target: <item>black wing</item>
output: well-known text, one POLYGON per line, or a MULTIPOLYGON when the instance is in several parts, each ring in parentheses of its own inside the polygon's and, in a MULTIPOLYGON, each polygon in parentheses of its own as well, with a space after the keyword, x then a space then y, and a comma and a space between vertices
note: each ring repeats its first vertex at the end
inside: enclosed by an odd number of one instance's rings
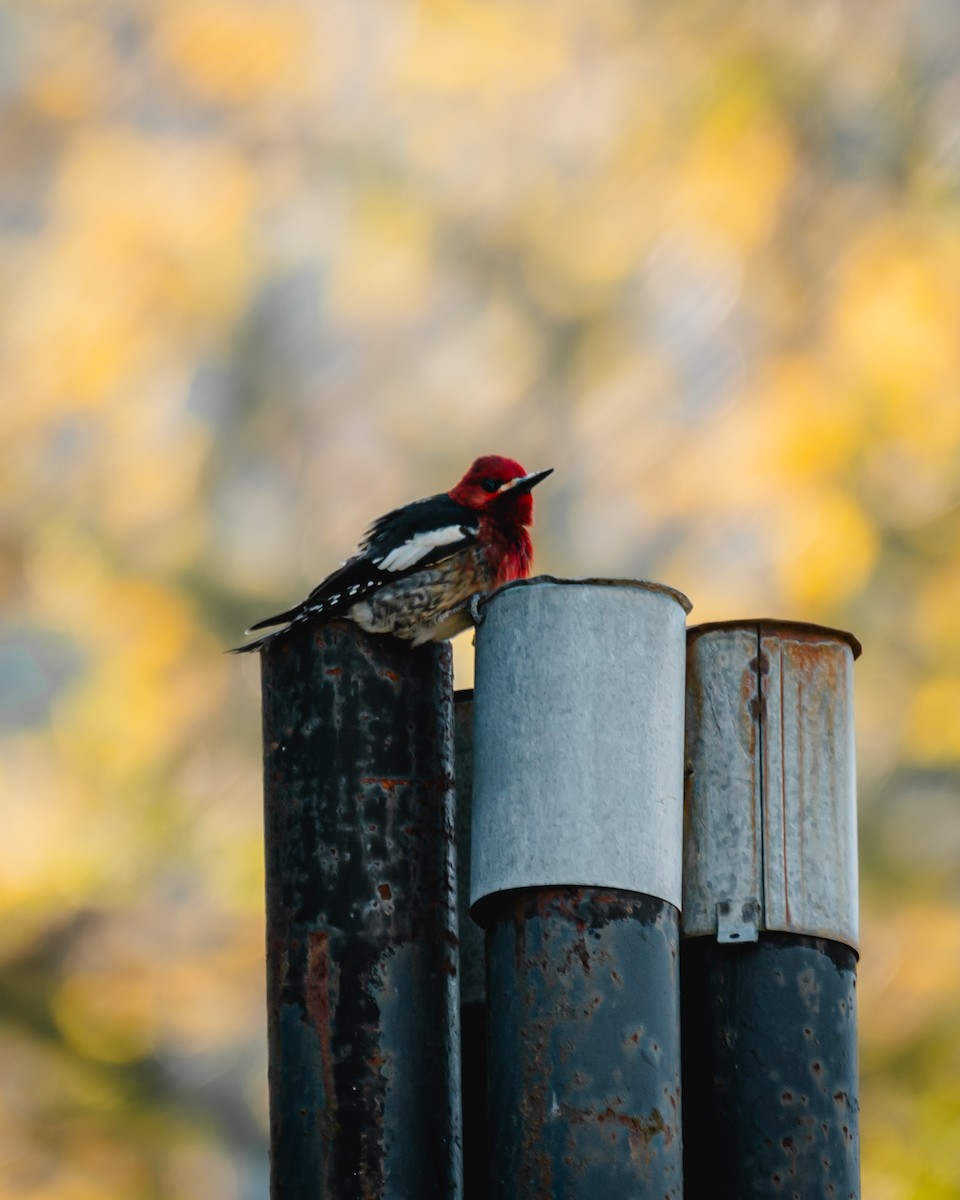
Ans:
POLYGON ((250 627, 249 632, 311 616, 331 618, 341 615, 366 594, 377 590, 385 584, 412 574, 463 550, 475 543, 478 530, 477 515, 444 493, 399 508, 377 519, 367 532, 358 553, 320 583, 302 603, 287 611, 257 622, 250 627))
MULTIPOLYGON (((375 559, 382 557, 398 546, 411 543, 418 538, 428 538, 431 534, 459 527, 467 545, 476 540, 478 529, 478 518, 476 513, 446 494, 442 493, 400 507, 378 518, 370 527, 360 545, 360 550, 375 559)), ((438 544, 438 554, 429 561, 437 561, 456 551, 449 549, 444 553, 438 544)), ((426 566, 428 561, 422 561, 417 565, 426 566)))

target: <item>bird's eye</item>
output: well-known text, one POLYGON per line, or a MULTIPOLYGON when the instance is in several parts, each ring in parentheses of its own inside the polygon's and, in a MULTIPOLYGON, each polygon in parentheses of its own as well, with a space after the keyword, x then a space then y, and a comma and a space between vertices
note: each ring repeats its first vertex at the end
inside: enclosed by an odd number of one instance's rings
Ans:
POLYGON ((486 492, 493 493, 497 492, 501 486, 499 482, 487 476, 482 482, 481 486, 486 492))

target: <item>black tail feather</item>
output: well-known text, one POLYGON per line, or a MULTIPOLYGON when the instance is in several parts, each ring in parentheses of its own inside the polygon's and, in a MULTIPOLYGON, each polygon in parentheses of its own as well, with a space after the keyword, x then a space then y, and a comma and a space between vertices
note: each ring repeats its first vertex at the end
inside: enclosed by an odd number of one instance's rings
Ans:
POLYGON ((225 653, 238 654, 250 652, 261 649, 286 630, 277 630, 266 635, 240 646, 228 649, 225 653))
POLYGON ((246 631, 248 633, 274 626, 288 623, 301 613, 302 605, 294 608, 283 613, 262 619, 251 625, 246 631))

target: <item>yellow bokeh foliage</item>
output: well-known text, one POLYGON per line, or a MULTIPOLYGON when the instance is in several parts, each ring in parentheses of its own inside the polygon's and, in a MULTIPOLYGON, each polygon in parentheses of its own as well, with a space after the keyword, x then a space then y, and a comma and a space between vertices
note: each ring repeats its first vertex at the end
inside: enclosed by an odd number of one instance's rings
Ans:
POLYGON ((230 104, 266 101, 289 101, 309 94, 310 81, 322 67, 323 39, 316 34, 309 9, 302 4, 273 0, 269 4, 258 0, 169 0, 158 9, 154 43, 160 56, 181 84, 205 100, 230 104))
POLYGON ((428 298, 431 279, 431 254, 432 228, 430 211, 413 198, 393 191, 372 189, 347 220, 342 243, 343 253, 329 283, 331 310, 336 317, 359 323, 410 320, 421 312, 428 298))
POLYGON ((821 489, 816 491, 792 492, 775 519, 773 535, 777 546, 777 576, 786 601, 793 606, 812 612, 823 611, 860 591, 866 584, 877 559, 878 543, 876 532, 868 516, 854 498, 839 491, 821 489))
POLYGON ((423 91, 442 97, 473 95, 481 104, 515 104, 559 77, 569 64, 570 45, 563 22, 553 20, 548 6, 532 5, 522 9, 499 0, 486 4, 475 0, 430 0, 417 6, 416 16, 401 37, 392 83, 399 90, 423 91))
POLYGON ((955 765, 960 763, 960 671, 947 675, 936 675, 920 682, 913 700, 907 732, 910 756, 920 761, 938 765, 955 765))
POLYGON ((936 454, 939 449, 955 452, 960 431, 960 406, 944 399, 928 415, 940 417, 935 423, 910 419, 911 399, 948 388, 957 375, 958 351, 954 332, 960 319, 960 242, 955 234, 938 237, 928 231, 908 228, 872 231, 857 241, 842 264, 836 294, 836 310, 832 328, 832 349, 839 363, 862 388, 882 397, 876 413, 883 427, 910 440, 919 438, 927 452, 936 454), (941 441, 948 434, 947 446, 941 441))

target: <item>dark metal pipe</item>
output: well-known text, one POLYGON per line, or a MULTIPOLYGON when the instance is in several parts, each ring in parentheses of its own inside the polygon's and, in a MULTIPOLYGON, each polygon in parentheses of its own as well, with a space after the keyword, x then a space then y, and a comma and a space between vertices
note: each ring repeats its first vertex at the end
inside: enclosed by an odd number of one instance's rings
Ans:
POLYGON ((475 702, 471 898, 486 935, 491 1196, 498 1200, 679 1200, 681 1179, 678 912, 681 889, 684 613, 690 602, 669 588, 632 581, 567 581, 543 578, 506 586, 480 607, 475 702))
POLYGON ((472 780, 473 760, 472 749, 473 689, 456 691, 454 708, 455 720, 456 838, 460 980, 461 1064, 461 1085, 463 1120, 463 1162, 464 1200, 486 1200, 489 1195, 489 1175, 487 1141, 487 1070, 484 933, 470 915, 472 780))
POLYGON ((688 1200, 856 1200, 860 1196, 856 1003, 857 859, 852 667, 860 645, 847 633, 797 623, 748 621, 701 626, 688 633, 683 911, 681 953, 685 1180, 688 1200))
POLYGON ((481 905, 487 929, 488 1012, 491 1033, 490 1082, 491 1196, 496 1200, 662 1200, 679 1200, 683 1193, 681 1166, 677 910, 664 900, 627 892, 586 888, 546 888, 493 895, 481 905))
POLYGON ((854 950, 835 941, 781 933, 762 933, 756 942, 736 946, 701 937, 683 941, 681 956, 684 1088, 685 1189, 688 1200, 773 1200, 852 1200, 859 1195, 856 958, 854 950))
POLYGON ((453 854, 452 726, 451 653, 448 645, 410 649, 394 639, 369 637, 349 623, 333 623, 314 633, 292 633, 267 646, 262 655, 267 917, 267 982, 271 1132, 271 1195, 274 1200, 444 1200, 461 1195, 456 930, 453 854))

